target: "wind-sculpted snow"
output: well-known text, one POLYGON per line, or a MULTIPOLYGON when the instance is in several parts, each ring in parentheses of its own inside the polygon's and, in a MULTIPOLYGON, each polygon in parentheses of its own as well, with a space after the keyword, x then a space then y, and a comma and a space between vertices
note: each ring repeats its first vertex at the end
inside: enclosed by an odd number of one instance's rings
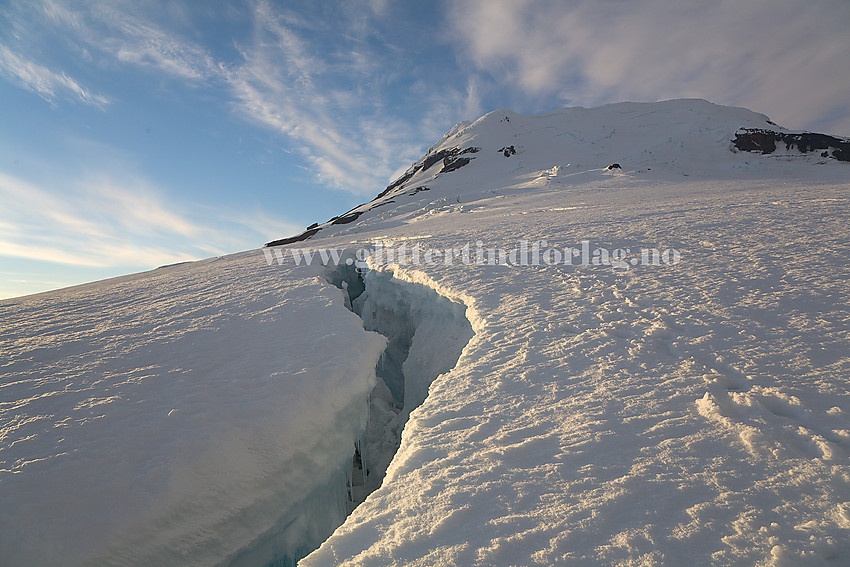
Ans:
POLYGON ((463 211, 460 207, 391 229, 357 235, 360 239, 397 237, 427 247, 458 247, 473 238, 507 249, 521 238, 547 238, 552 245, 568 246, 585 237, 602 246, 676 247, 683 255, 680 264, 617 270, 602 266, 432 266, 427 268, 394 266, 396 277, 425 283, 474 307, 476 334, 453 370, 434 381, 427 399, 411 418, 385 481, 303 565, 482 565, 663 564, 782 565, 841 564, 850 560, 850 397, 847 390, 850 368, 850 270, 844 259, 850 251, 844 227, 850 215, 846 186, 784 181, 746 184, 719 181, 647 183, 614 176, 591 184, 530 192, 521 185, 463 211))
POLYGON ((58 565, 223 565, 237 557, 237 564, 261 564, 264 557, 305 554, 321 542, 346 516, 345 492, 352 448, 366 426, 368 397, 375 384, 374 365, 385 345, 384 337, 364 331, 359 319, 344 309, 339 293, 311 275, 267 266, 253 253, 171 268, 54 293, 2 302, 0 389, 0 563, 5 566, 58 565), (274 540, 273 549, 260 545, 274 540))

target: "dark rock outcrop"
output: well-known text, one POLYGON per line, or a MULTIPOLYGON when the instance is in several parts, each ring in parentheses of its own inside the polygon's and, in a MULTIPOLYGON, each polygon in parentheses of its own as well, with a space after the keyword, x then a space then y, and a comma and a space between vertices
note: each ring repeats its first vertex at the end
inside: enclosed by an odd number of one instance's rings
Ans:
POLYGON ((425 171, 437 163, 458 154, 460 150, 456 147, 454 148, 450 148, 438 151, 433 154, 425 156, 422 161, 421 171, 425 171))
POLYGON ((306 240, 313 236, 321 230, 320 228, 313 228, 304 231, 298 235, 269 242, 265 244, 265 247, 277 246, 289 244, 306 240))
POLYGON ((343 224, 347 224, 352 222, 356 220, 362 215, 364 211, 360 211, 356 212, 350 212, 337 217, 331 221, 331 224, 336 225, 343 224))
POLYGON ((773 153, 776 149, 776 140, 774 132, 763 130, 744 130, 736 133, 734 143, 736 148, 743 151, 760 151, 766 154, 773 153))
POLYGON ((469 163, 471 158, 457 158, 459 156, 480 151, 479 147, 472 147, 464 148, 454 147, 452 148, 446 148, 432 153, 430 152, 421 159, 415 163, 402 175, 394 181, 381 192, 377 195, 376 199, 383 197, 392 193, 397 189, 401 188, 406 183, 417 173, 421 171, 426 171, 439 162, 443 161, 443 167, 440 172, 444 172, 453 171, 469 163))
POLYGON ((477 153, 481 149, 477 147, 470 147, 464 149, 454 148, 454 151, 448 156, 443 159, 443 166, 439 173, 445 173, 454 171, 468 164, 474 158, 466 157, 459 157, 465 154, 477 153))
MULTIPOLYGON (((421 171, 425 171, 442 161, 444 166, 440 173, 446 172, 446 161, 455 162, 454 157, 465 154, 474 154, 482 148, 471 147, 462 149, 456 146, 453 148, 445 148, 437 152, 432 153, 428 153, 421 159, 412 165, 397 179, 391 183, 374 198, 379 199, 388 195, 405 184, 415 175, 421 171)), ((469 158, 466 162, 448 171, 452 171, 469 163, 469 158)))
POLYGON ((411 179, 419 169, 415 169, 413 168, 408 169, 405 173, 394 181, 388 186, 382 192, 378 194, 376 198, 380 198, 385 196, 390 193, 397 188, 401 187, 405 183, 411 179))
POLYGON ((392 204, 396 202, 395 200, 390 200, 386 201, 375 204, 368 209, 370 211, 377 208, 387 205, 392 204))
POLYGON ((450 157, 444 159, 442 168, 439 173, 445 173, 454 171, 466 165, 470 162, 472 158, 458 157, 450 157))
POLYGON ((511 146, 507 146, 499 149, 500 153, 501 151, 505 157, 509 157, 512 155, 516 155, 516 150, 515 148, 512 144, 511 146))
MULTIPOLYGON (((427 170, 442 161, 443 165, 439 173, 444 173, 454 171, 466 165, 474 158, 464 156, 480 152, 480 147, 472 147, 462 148, 455 146, 426 154, 423 158, 416 162, 402 175, 394 181, 374 199, 368 203, 372 205, 367 211, 395 202, 391 200, 376 203, 374 202, 390 194, 394 197, 405 189, 403 185, 419 172, 427 170)), ((309 239, 328 225, 339 225, 353 223, 367 210, 357 211, 362 205, 358 206, 341 215, 333 217, 322 225, 315 223, 311 224, 305 231, 298 235, 269 242, 265 246, 279 246, 303 241, 309 239)), ((409 191, 408 195, 412 196, 422 191, 431 190, 426 186, 418 186, 409 191)))
POLYGON ((607 167, 607 170, 621 169, 621 167, 619 163, 613 163, 607 167))
POLYGON ((770 154, 776 151, 778 143, 784 143, 786 151, 795 148, 803 154, 817 150, 827 150, 821 153, 821 157, 831 157, 840 161, 850 161, 850 140, 842 139, 829 135, 805 132, 801 133, 791 133, 779 132, 763 129, 751 129, 745 128, 736 132, 733 144, 738 150, 770 154))

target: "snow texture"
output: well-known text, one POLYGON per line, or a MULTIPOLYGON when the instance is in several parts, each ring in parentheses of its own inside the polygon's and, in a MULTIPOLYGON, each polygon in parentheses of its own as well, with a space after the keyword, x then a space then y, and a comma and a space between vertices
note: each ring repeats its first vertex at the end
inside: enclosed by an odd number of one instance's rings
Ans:
POLYGON ((171 268, 34 297, 7 301, 2 304, 2 429, 0 451, 0 555, 3 565, 84 564, 111 565, 215 565, 246 553, 271 531, 282 541, 319 543, 345 517, 344 490, 351 454, 367 418, 368 395, 375 384, 374 365, 386 343, 384 337, 364 331, 358 318, 344 309, 341 295, 317 277, 287 277, 284 270, 262 266, 253 252, 171 268), (300 518, 293 526, 280 519, 300 518))
POLYGON ((470 162, 456 170, 420 169, 347 223, 324 227, 315 237, 292 246, 357 249, 379 241, 444 251, 480 241, 487 247, 513 249, 524 239, 564 250, 589 240, 594 248, 677 249, 681 262, 655 265, 465 265, 460 262, 413 265, 374 260, 364 278, 368 293, 351 301, 325 281, 328 274, 287 257, 270 265, 260 250, 0 303, 0 555, 3 565, 192 565, 263 564, 270 547, 302 546, 344 508, 352 451, 376 413, 374 401, 411 410, 383 481, 300 566, 563 565, 845 565, 850 563, 850 299, 848 165, 810 153, 760 155, 731 150, 739 128, 777 129, 763 115, 693 99, 647 104, 628 103, 525 117, 503 110, 457 126, 431 149, 480 147, 470 162), (441 324, 431 308, 417 321, 404 363, 404 387, 382 389, 374 371, 388 340, 362 327, 400 330, 411 323, 427 297, 448 304, 470 324, 441 324), (289 534, 280 519, 306 519, 289 534), (399 316, 380 324, 382 308, 399 316))

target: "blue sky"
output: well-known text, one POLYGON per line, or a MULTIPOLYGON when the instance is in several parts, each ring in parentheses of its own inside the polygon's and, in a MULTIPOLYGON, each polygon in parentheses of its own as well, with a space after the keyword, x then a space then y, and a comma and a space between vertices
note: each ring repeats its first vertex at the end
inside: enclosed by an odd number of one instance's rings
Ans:
POLYGON ((783 126, 850 136, 850 3, 845 0, 769 0, 684 2, 680 0, 455 0, 448 2, 361 0, 307 2, 150 0, 7 0, 0 2, 0 299, 143 270, 170 263, 256 248, 271 239, 290 235, 373 197, 454 124, 502 107, 533 114, 567 106, 592 106, 624 100, 648 101, 693 96, 763 112, 783 126))

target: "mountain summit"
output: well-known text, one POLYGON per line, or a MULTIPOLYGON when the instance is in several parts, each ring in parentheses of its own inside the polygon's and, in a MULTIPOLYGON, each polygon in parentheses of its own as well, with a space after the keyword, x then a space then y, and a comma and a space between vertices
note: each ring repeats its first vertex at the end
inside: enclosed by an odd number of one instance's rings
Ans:
POLYGON ((724 179, 788 175, 788 164, 823 165, 839 161, 850 161, 850 140, 822 134, 789 131, 772 122, 767 116, 746 109, 716 105, 699 98, 648 103, 618 103, 590 109, 575 106, 540 115, 524 116, 505 109, 490 112, 474 122, 461 122, 448 131, 426 154, 371 201, 320 224, 316 223, 300 234, 268 243, 269 247, 303 241, 327 229, 414 210, 426 203, 441 199, 469 202, 494 193, 506 178, 532 187, 585 183, 613 174, 643 179, 673 181, 686 177, 724 179))

